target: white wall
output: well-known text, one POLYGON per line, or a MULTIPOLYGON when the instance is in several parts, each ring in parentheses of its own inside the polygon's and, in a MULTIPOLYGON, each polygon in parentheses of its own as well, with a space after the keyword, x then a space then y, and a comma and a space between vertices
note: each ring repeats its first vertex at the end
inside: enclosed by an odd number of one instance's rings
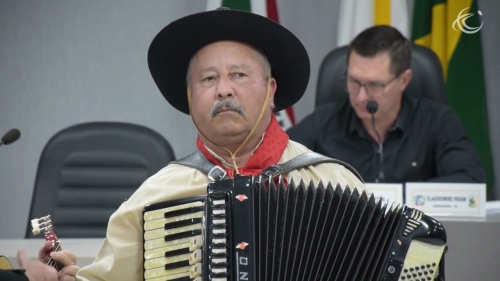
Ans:
MULTIPOLYGON (((0 135, 15 126, 21 130, 21 139, 14 144, 0 147, 0 238, 16 238, 24 235, 38 159, 43 147, 50 137, 60 130, 77 123, 92 121, 121 121, 141 124, 156 130, 169 140, 178 158, 184 156, 195 150, 195 130, 189 117, 177 112, 164 100, 150 76, 146 60, 147 50, 152 39, 160 29, 173 20, 205 9, 205 0, 152 0, 144 1, 122 0, 91 1, 51 0, 38 1, 28 0, 0 0, 0 135)), ((339 0, 322 1, 278 0, 280 21, 300 38, 309 52, 311 63, 311 80, 305 95, 295 107, 296 118, 300 120, 313 110, 317 74, 321 60, 336 44, 336 31, 339 0)), ((490 107, 500 106, 500 96, 497 91, 500 87, 500 56, 496 51, 500 45, 500 24, 496 15, 500 14, 500 1, 478 0, 485 19, 483 30, 487 87, 490 107)), ((498 110, 490 110, 491 136, 496 159, 496 174, 500 181, 500 150, 494 144, 500 143, 500 114, 498 110)))
POLYGON ((0 148, 0 238, 22 237, 25 231, 38 159, 45 144, 51 136, 60 130, 73 124, 90 121, 122 121, 145 125, 161 133, 171 144, 177 156, 183 156, 195 150, 195 129, 191 124, 190 118, 172 108, 159 92, 150 75, 146 60, 149 44, 158 31, 173 20, 188 14, 205 10, 205 0, 160 0, 136 1, 130 0, 82 1, 48 0, 41 1, 19 0, 15 1, 0 1, 0 135, 14 127, 19 128, 22 135, 18 142, 0 148))

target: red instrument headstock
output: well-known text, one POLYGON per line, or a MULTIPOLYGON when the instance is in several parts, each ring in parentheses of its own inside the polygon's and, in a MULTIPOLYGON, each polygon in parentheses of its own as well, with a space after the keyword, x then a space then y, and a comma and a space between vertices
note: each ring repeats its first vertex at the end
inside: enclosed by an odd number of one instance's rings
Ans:
MULTIPOLYGON (((55 232, 55 228, 52 224, 51 215, 31 220, 31 224, 33 229, 32 232, 35 236, 43 232, 46 240, 51 242, 53 246, 52 251, 53 252, 62 250, 60 243, 55 232)), ((50 255, 46 255, 48 256, 44 259, 44 263, 52 266, 59 270, 62 268, 62 265, 58 262, 55 261, 50 258, 50 255)))

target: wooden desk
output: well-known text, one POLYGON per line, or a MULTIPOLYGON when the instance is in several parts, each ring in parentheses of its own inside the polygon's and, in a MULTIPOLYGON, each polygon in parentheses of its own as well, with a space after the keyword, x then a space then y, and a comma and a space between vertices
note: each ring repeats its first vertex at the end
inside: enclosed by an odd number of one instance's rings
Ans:
MULTIPOLYGON (((447 233, 449 250, 445 260, 446 280, 451 281, 469 281, 473 280, 490 281, 500 281, 500 215, 495 215, 480 219, 458 218, 436 218, 444 224, 447 233)), ((64 249, 71 251, 77 255, 78 259, 77 264, 80 266, 85 266, 93 262, 94 258, 102 243, 102 239, 62 239, 61 241, 64 249)), ((16 258, 17 250, 23 248, 27 250, 30 256, 36 257, 39 249, 43 243, 43 239, 0 239, 0 254, 7 256, 13 265, 17 267, 17 262, 16 258)))

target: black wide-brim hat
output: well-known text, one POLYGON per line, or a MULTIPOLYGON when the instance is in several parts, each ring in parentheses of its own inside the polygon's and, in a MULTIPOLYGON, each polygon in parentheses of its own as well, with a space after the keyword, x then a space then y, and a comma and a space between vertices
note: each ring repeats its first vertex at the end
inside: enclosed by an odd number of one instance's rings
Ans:
POLYGON ((257 49, 265 55, 270 63, 272 76, 276 79, 278 87, 274 97, 274 102, 277 110, 281 110, 293 105, 301 98, 305 91, 309 80, 310 72, 310 63, 306 49, 297 37, 281 25, 265 17, 248 12, 226 9, 218 9, 213 11, 209 11, 186 16, 171 23, 161 30, 153 40, 148 51, 148 62, 150 71, 154 80, 162 94, 172 106, 184 113, 189 114, 186 77, 189 61, 198 50, 210 43, 223 40, 239 41, 250 45, 257 49))

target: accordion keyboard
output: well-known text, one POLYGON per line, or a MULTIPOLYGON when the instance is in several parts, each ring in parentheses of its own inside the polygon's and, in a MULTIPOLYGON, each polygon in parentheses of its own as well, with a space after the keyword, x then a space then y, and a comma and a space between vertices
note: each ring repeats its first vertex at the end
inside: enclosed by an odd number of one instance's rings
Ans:
POLYGON ((144 280, 151 281, 202 281, 202 269, 202 227, 204 210, 204 203, 203 198, 195 197, 188 200, 183 204, 173 206, 169 206, 161 203, 150 205, 145 208, 143 213, 144 225, 144 280))

